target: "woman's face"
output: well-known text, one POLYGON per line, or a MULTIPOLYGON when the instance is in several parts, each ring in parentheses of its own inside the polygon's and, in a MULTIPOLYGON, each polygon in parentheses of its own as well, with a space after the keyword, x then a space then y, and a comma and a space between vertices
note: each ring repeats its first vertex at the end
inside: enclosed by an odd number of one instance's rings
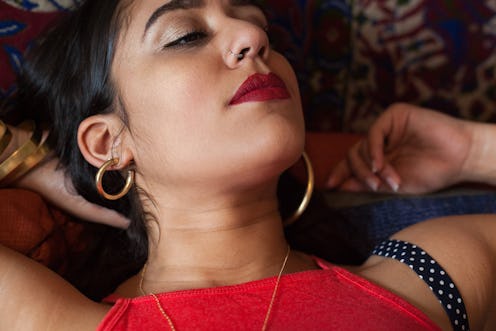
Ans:
POLYGON ((130 133, 128 137, 142 185, 154 185, 165 183, 169 188, 187 183, 237 183, 263 179, 277 175, 300 157, 304 141, 304 127, 297 81, 290 65, 281 55, 271 50, 265 30, 267 23, 262 11, 248 1, 224 0, 138 0, 128 7, 126 20, 116 51, 112 73, 120 100, 128 116, 130 133), (244 54, 240 60, 236 54, 244 54))

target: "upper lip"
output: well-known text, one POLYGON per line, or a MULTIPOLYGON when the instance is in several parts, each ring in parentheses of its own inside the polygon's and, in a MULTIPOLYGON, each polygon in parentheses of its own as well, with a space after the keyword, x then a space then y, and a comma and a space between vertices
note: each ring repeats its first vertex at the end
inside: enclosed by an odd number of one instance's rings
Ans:
POLYGON ((231 100, 229 104, 232 105, 237 103, 242 97, 251 92, 256 90, 270 88, 276 88, 287 89, 285 84, 279 76, 273 73, 264 74, 256 73, 249 76, 242 84, 238 89, 231 100))

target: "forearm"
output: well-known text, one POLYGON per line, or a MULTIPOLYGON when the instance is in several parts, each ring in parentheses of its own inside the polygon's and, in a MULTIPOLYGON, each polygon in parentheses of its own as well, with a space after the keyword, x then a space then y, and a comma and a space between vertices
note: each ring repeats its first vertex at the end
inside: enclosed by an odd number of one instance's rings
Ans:
POLYGON ((466 181, 496 185, 496 125, 492 124, 468 122, 468 127, 472 140, 471 147, 461 171, 461 180, 466 181))

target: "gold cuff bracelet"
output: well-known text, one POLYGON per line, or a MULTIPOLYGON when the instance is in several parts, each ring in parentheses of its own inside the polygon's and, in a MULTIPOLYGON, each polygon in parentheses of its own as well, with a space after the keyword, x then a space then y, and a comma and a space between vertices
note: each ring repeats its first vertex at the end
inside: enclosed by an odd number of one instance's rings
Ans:
POLYGON ((18 127, 22 129, 32 130, 32 134, 29 140, 20 147, 5 160, 0 164, 0 186, 4 186, 4 182, 10 182, 12 179, 14 170, 25 161, 27 160, 29 156, 36 152, 40 144, 42 136, 42 130, 37 128, 33 121, 25 121, 18 127))

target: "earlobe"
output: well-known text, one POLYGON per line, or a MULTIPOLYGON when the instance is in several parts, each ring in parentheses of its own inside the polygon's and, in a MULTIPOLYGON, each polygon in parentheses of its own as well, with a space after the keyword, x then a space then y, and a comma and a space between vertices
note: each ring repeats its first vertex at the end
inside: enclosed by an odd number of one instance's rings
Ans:
POLYGON ((78 130, 78 143, 81 153, 87 162, 98 168, 107 161, 113 158, 119 158, 119 164, 112 168, 119 169, 124 167, 132 161, 132 156, 122 145, 123 126, 122 121, 112 114, 108 115, 97 115, 89 117, 82 121, 78 130))

